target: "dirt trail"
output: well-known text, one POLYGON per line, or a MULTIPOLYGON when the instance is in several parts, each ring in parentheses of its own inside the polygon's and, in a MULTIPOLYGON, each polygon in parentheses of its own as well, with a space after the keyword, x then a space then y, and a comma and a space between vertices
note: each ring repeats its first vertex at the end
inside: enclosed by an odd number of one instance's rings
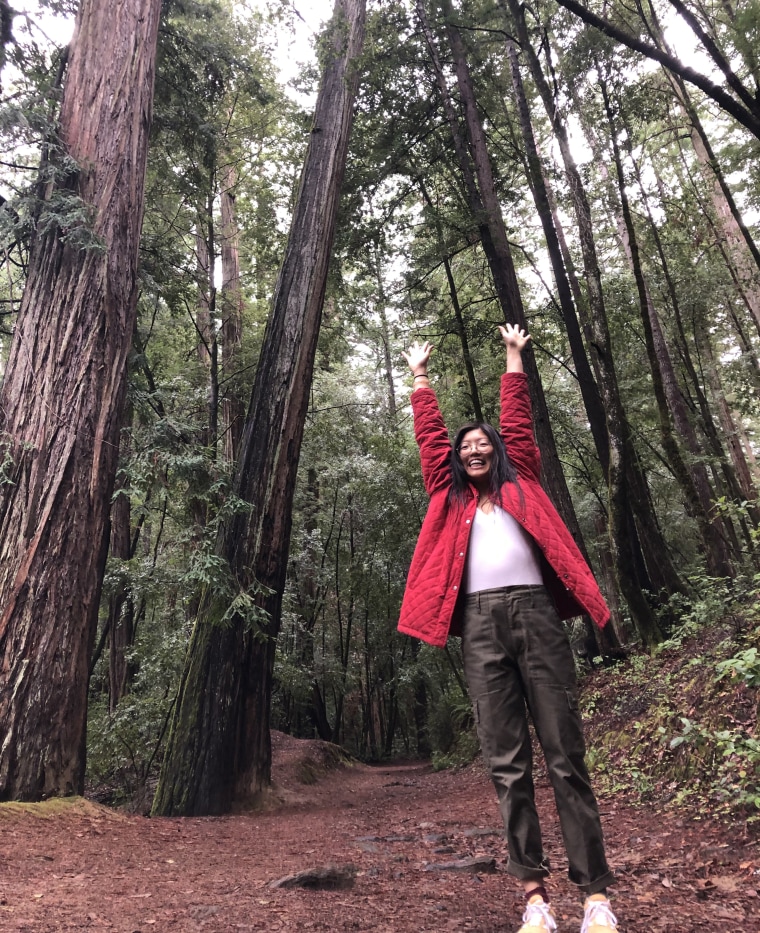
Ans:
MULTIPOLYGON (((522 905, 517 885, 505 872, 505 854, 493 789, 480 767, 437 773, 420 763, 372 768, 360 765, 331 771, 314 785, 299 783, 320 760, 314 744, 279 737, 274 753, 278 795, 267 812, 203 819, 154 819, 125 815, 81 801, 30 808, 0 804, 0 931, 32 933, 83 930, 101 933, 276 931, 475 931, 489 933, 516 930, 522 905), (355 867, 353 886, 339 890, 272 889, 269 883, 288 874, 329 864, 355 867), (496 869, 490 873, 440 868, 447 863, 474 856, 493 857, 496 869)), ((696 933, 700 931, 760 931, 760 849, 757 831, 681 819, 609 799, 600 802, 610 861, 619 878, 614 897, 622 933, 696 933)), ((579 901, 568 880, 549 786, 539 779, 538 793, 547 850, 555 869, 550 887, 561 931, 579 931, 579 901)))

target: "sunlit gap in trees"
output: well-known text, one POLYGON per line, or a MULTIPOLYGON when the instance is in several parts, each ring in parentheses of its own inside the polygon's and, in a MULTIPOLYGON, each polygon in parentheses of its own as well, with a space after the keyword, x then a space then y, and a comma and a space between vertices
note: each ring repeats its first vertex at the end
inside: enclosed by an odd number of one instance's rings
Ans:
MULTIPOLYGON (((317 39, 332 14, 334 5, 332 0, 291 0, 284 20, 278 24, 275 34, 273 61, 277 66, 281 80, 287 94, 297 103, 305 108, 312 108, 316 99, 316 85, 307 94, 298 85, 298 79, 304 69, 316 63, 315 47, 317 39)), ((235 12, 244 12, 246 8, 265 13, 274 5, 268 0, 247 0, 247 2, 234 4, 235 12)))

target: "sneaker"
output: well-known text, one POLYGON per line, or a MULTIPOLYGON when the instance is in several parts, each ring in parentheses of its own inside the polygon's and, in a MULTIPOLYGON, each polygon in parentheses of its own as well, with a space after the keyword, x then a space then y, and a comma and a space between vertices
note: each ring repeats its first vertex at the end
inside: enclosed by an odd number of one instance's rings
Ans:
POLYGON ((617 920, 612 911, 609 900, 603 895, 593 895, 585 900, 585 910, 583 922, 581 928, 581 933, 608 933, 617 929, 617 920))
POLYGON ((557 927, 554 914, 549 904, 544 901, 540 895, 533 895, 528 902, 522 918, 523 925, 517 933, 555 933, 557 927))

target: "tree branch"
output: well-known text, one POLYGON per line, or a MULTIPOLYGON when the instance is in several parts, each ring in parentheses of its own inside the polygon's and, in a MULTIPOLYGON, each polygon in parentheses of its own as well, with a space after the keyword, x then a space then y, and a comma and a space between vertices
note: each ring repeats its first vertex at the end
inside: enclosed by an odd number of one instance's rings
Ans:
POLYGON ((702 74, 685 65, 677 58, 664 52, 656 47, 619 28, 609 21, 593 13, 576 0, 556 0, 560 5, 578 17, 587 24, 592 26, 611 38, 659 63, 701 90, 724 110, 730 114, 756 137, 760 140, 760 118, 725 91, 702 74))

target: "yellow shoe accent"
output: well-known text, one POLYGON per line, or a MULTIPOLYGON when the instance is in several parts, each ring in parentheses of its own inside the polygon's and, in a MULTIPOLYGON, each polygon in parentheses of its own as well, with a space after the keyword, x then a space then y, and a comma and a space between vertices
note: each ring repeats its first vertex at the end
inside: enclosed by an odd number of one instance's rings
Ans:
POLYGON ((544 901, 540 894, 536 894, 531 897, 528 902, 522 918, 523 925, 517 933, 554 933, 557 929, 555 916, 549 904, 544 901))
POLYGON ((586 899, 584 907, 584 917, 580 933, 609 933, 618 929, 616 917, 612 911, 610 903, 605 895, 592 895, 586 899))

